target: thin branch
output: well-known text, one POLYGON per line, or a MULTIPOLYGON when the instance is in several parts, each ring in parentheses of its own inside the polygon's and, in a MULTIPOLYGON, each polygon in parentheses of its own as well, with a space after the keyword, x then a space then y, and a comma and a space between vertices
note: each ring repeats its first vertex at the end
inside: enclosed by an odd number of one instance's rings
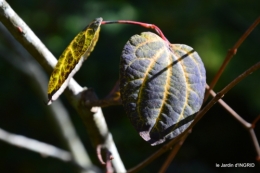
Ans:
MULTIPOLYGON (((92 112, 91 108, 84 106, 80 108, 85 110, 79 110, 81 92, 85 91, 75 80, 71 79, 66 91, 66 95, 72 105, 77 111, 83 119, 86 126, 87 131, 94 138, 90 138, 95 148, 95 146, 104 142, 107 143, 111 143, 107 146, 110 146, 109 150, 113 155, 115 159, 112 160, 112 162, 116 172, 125 172, 125 168, 117 151, 115 144, 111 135, 108 130, 106 122, 101 109, 97 108, 98 111, 92 112), (91 126, 95 126, 95 128, 91 129, 88 128, 89 124, 91 126), (112 138, 108 138, 109 135, 112 138)), ((0 20, 11 33, 26 49, 41 65, 49 74, 51 73, 53 68, 57 62, 56 58, 52 55, 49 51, 39 39, 22 20, 4 0, 0 0, 0 20)))
POLYGON ((244 79, 255 71, 259 69, 260 67, 260 62, 256 63, 256 64, 252 66, 236 78, 231 82, 216 95, 219 95, 221 97, 225 96, 223 95, 225 94, 236 85, 244 79))
MULTIPOLYGON (((65 162, 69 162, 75 164, 76 164, 74 160, 73 159, 72 155, 68 152, 53 146, 42 142, 19 135, 13 134, 6 131, 2 129, 0 129, 0 140, 9 144, 35 152, 36 152, 40 154, 45 157, 52 157, 61 160, 65 162)), ((79 165, 76 165, 81 168, 83 168, 79 165)))
MULTIPOLYGON (((236 119, 239 123, 243 125, 243 126, 249 133, 251 138, 256 151, 258 157, 260 158, 260 150, 258 141, 254 130, 255 124, 258 120, 259 118, 260 120, 260 116, 257 117, 252 123, 253 124, 251 124, 246 121, 240 116, 229 106, 221 99, 218 100, 218 101, 221 105, 222 106, 236 119)), ((214 98, 216 95, 216 93, 212 90, 211 89, 210 93, 214 98)), ((207 89, 209 89, 209 86, 207 86, 207 89)))
MULTIPOLYGON (((244 41, 248 36, 260 22, 260 15, 255 21, 247 30, 240 38, 230 50, 228 51, 224 61, 209 86, 210 89, 213 89, 223 72, 229 62, 236 53, 238 48, 244 41)), ((204 102, 208 99, 210 90, 208 90, 205 95, 204 102)))
POLYGON ((182 139, 178 142, 172 150, 171 152, 164 163, 159 172, 159 173, 163 173, 166 172, 167 169, 172 161, 173 160, 180 149, 182 145, 186 139, 188 137, 189 133, 186 133, 186 135, 184 135, 182 139))
MULTIPOLYGON (((221 99, 219 99, 218 102, 221 106, 225 109, 241 124, 247 129, 251 128, 251 124, 246 121, 237 113, 227 104, 221 99)), ((216 96, 216 93, 212 90, 210 90, 210 94, 214 97, 216 96)), ((207 84, 206 88, 209 89, 209 87, 207 84)))
MULTIPOLYGON (((257 156, 259 159, 260 157, 260 148, 258 140, 255 133, 254 128, 253 130, 252 128, 248 130, 250 134, 252 141, 256 150, 257 156)), ((260 163, 260 160, 259 161, 260 163)))

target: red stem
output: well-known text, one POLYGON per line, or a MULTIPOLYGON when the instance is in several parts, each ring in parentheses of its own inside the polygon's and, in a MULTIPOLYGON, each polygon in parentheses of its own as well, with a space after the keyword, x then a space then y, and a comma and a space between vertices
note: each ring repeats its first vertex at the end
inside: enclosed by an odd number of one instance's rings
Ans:
POLYGON ((169 45, 170 43, 164 35, 162 31, 157 26, 153 24, 144 23, 135 21, 121 20, 117 20, 119 21, 102 21, 101 25, 102 23, 102 25, 109 24, 113 24, 117 23, 122 24, 128 24, 139 25, 145 28, 153 29, 154 30, 159 34, 161 38, 167 42, 169 45))

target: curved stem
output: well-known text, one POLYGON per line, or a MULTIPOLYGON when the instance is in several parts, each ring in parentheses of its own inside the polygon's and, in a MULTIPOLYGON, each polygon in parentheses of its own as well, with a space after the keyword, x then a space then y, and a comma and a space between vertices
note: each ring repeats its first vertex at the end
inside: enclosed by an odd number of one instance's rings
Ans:
POLYGON ((167 42, 169 45, 170 43, 164 35, 162 31, 161 32, 160 28, 153 24, 151 24, 140 22, 135 21, 123 20, 119 20, 117 21, 102 21, 101 25, 102 23, 103 25, 108 24, 113 24, 117 23, 122 24, 128 24, 139 25, 145 28, 153 29, 154 30, 159 34, 161 38, 167 42))

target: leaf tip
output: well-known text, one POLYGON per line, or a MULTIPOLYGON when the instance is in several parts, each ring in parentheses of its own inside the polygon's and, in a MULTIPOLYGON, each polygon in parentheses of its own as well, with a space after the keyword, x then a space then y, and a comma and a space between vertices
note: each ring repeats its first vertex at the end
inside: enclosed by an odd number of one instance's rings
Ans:
POLYGON ((47 105, 51 105, 53 101, 52 99, 49 99, 47 103, 47 105))

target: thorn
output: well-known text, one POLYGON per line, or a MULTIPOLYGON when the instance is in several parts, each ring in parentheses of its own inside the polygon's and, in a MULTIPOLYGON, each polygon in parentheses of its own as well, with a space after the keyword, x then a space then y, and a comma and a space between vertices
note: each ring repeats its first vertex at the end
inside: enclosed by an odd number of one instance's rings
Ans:
POLYGON ((103 147, 103 145, 99 144, 98 146, 97 144, 96 152, 97 150, 97 155, 98 159, 102 165, 106 165, 106 162, 104 162, 102 157, 101 150, 103 147))

